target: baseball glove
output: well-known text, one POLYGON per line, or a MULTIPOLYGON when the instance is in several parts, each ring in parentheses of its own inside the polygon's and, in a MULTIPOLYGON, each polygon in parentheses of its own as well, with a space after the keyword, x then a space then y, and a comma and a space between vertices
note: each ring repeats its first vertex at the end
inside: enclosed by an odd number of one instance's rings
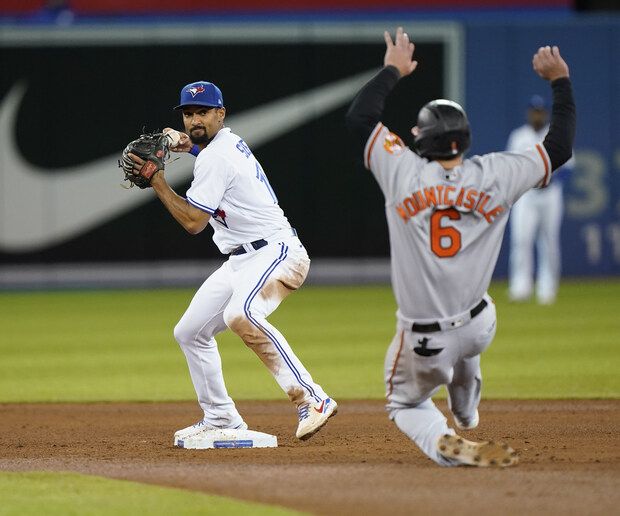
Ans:
POLYGON ((161 133, 152 133, 150 134, 143 134, 137 139, 129 143, 123 151, 121 159, 118 162, 119 167, 123 169, 125 176, 124 180, 130 182, 130 187, 137 186, 142 189, 151 187, 151 179, 157 171, 164 169, 165 164, 165 160, 169 154, 168 146, 171 140, 161 133), (136 164, 129 155, 131 153, 145 161, 141 168, 135 168, 136 164))

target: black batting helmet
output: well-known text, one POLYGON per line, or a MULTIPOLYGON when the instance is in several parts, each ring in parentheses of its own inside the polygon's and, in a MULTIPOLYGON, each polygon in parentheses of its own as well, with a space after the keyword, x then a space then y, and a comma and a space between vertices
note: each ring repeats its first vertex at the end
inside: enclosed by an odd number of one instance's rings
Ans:
POLYGON ((430 160, 439 159, 451 159, 466 152, 470 148, 471 137, 468 119, 462 107, 457 103, 443 99, 439 99, 430 102, 423 106, 418 115, 417 126, 414 130, 414 149, 417 154, 430 160))

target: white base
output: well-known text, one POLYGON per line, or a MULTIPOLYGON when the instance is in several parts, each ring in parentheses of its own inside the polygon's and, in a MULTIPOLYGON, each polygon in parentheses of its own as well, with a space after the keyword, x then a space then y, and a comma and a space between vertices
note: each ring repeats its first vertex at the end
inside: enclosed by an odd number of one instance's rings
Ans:
POLYGON ((230 448, 273 448, 277 447, 277 436, 250 430, 221 429, 219 430, 211 430, 203 432, 197 435, 183 440, 179 439, 175 439, 174 445, 181 448, 190 449, 207 449, 230 448))

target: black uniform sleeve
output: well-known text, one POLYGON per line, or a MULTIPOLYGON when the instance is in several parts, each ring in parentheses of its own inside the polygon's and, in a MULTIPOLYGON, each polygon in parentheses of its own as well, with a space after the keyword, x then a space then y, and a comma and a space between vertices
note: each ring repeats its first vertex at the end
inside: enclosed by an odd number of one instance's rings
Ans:
POLYGON ((551 83, 553 95, 553 102, 550 126, 549 130, 544 140, 543 144, 551 160, 552 170, 556 170, 571 158, 575 133, 576 123, 576 112, 571 83, 569 78, 561 78, 556 80, 551 83))
POLYGON ((354 100, 347 113, 345 119, 347 127, 354 137, 356 142, 361 148, 362 152, 370 135, 378 122, 380 121, 383 111, 386 97, 394 87, 400 78, 400 74, 395 66, 387 66, 379 72, 363 87, 354 100))

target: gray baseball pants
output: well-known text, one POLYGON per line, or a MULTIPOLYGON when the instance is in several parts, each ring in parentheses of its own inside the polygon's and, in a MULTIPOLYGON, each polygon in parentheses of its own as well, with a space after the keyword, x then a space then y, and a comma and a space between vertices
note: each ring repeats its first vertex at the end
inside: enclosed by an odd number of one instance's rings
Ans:
POLYGON ((480 401, 482 378, 480 366, 480 355, 490 344, 496 333, 496 308, 490 297, 484 296, 489 303, 476 317, 455 328, 428 333, 419 333, 412 331, 410 326, 399 321, 398 330, 387 352, 385 362, 385 374, 387 405, 389 416, 396 424, 427 456, 440 465, 451 466, 453 462, 440 456, 435 445, 440 436, 455 433, 448 425, 446 419, 430 398, 437 393, 442 385, 447 385, 449 407, 453 415, 466 425, 474 418, 480 401))

